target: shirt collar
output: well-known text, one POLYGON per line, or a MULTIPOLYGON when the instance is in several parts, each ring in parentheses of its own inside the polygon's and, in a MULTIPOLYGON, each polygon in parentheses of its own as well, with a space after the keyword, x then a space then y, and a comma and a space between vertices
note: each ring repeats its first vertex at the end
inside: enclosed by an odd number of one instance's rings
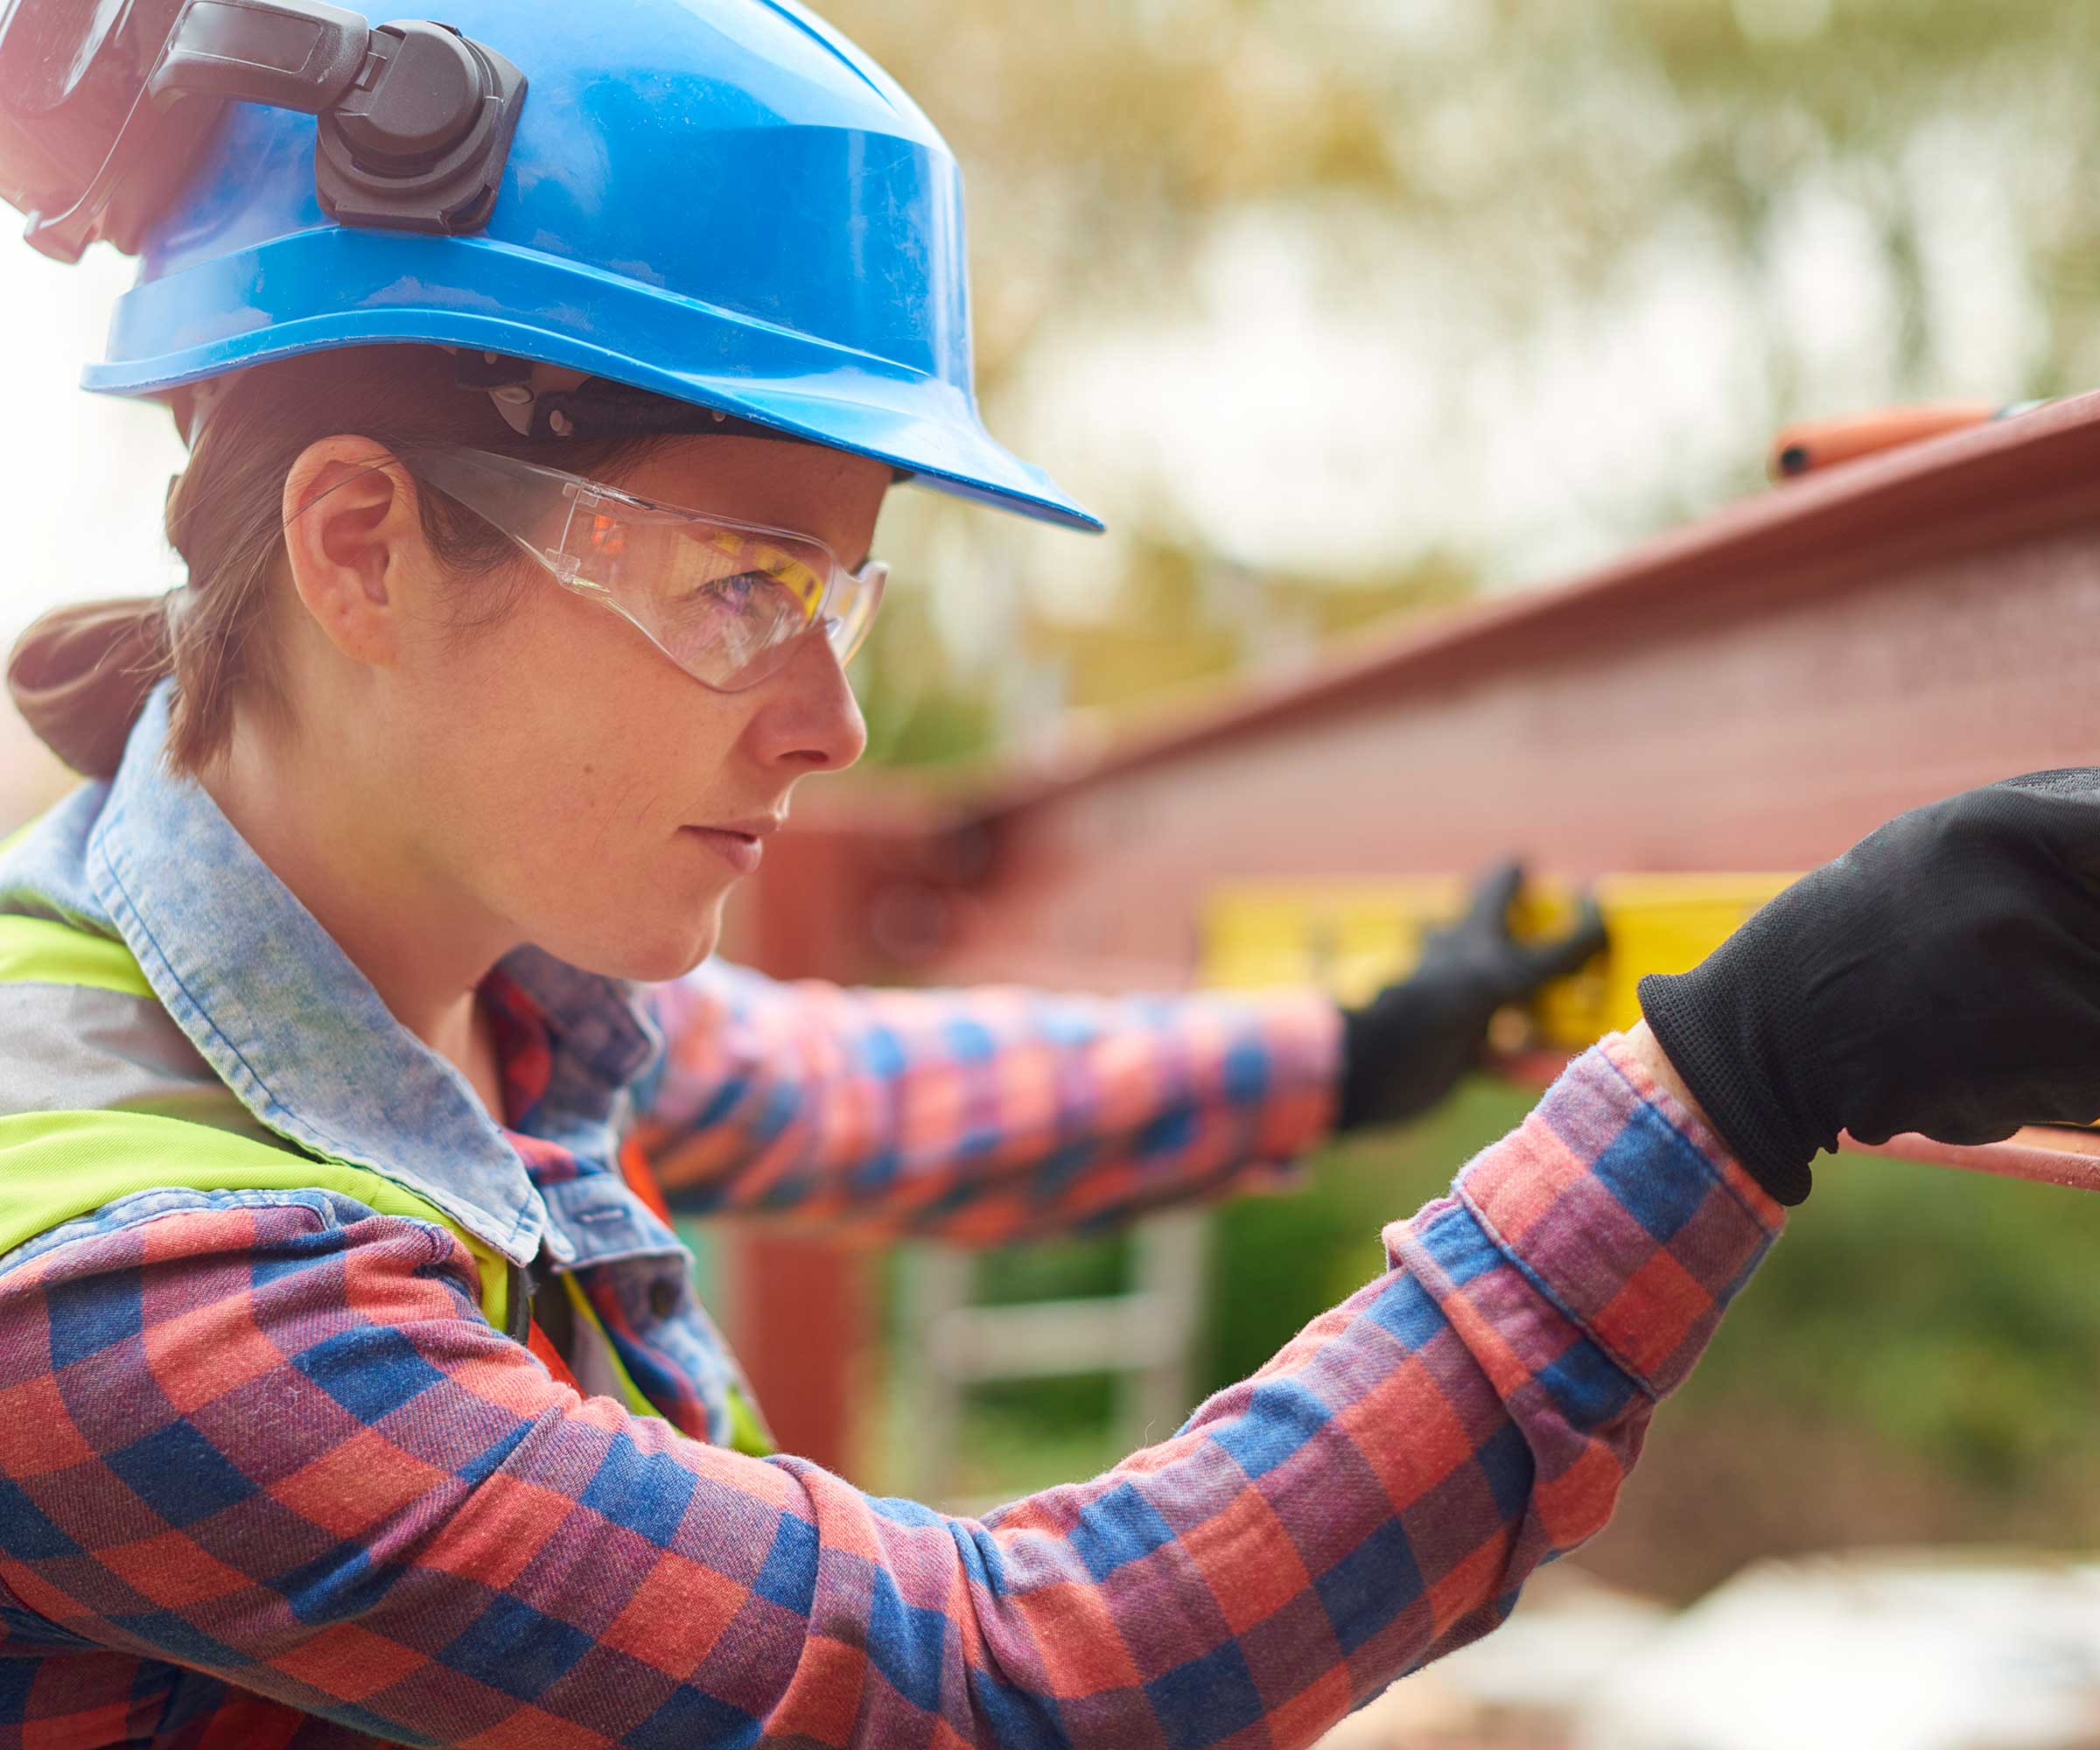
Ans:
MULTIPOLYGON (((463 1075, 398 1024, 372 986, 305 907, 262 863, 201 787, 169 771, 164 758, 172 684, 164 682, 150 696, 86 845, 87 881, 161 1001, 224 1082, 262 1123, 317 1154, 372 1169, 424 1196, 499 1252, 524 1263, 542 1247, 564 1262, 570 1250, 518 1158, 463 1075)), ((629 1084, 650 1068, 660 1043, 628 988, 527 948, 506 960, 505 969, 541 1007, 554 1042, 553 1061, 536 1130, 552 1124, 570 1147, 619 1123, 629 1084)))

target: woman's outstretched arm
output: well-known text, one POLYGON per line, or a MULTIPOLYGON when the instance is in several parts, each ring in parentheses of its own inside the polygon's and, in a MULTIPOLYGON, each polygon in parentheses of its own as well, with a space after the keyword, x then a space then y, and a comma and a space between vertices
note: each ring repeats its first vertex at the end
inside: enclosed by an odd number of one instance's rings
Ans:
POLYGON ((642 1098, 636 1135, 670 1201, 687 1212, 775 1215, 801 1224, 991 1245, 1110 1225, 1174 1202, 1275 1184, 1333 1125, 1340 1079, 1341 1016, 1331 999, 1310 989, 1250 996, 1082 998, 1011 987, 942 990, 849 989, 816 981, 785 983, 712 962, 655 996, 668 1045, 663 1068, 642 1098))

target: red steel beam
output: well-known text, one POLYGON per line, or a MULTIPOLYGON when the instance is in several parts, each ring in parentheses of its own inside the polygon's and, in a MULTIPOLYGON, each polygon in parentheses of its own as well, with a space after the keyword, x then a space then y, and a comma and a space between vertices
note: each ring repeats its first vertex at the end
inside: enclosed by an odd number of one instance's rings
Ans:
POLYGON ((986 849, 987 876, 954 902, 944 943, 920 969, 928 977, 1026 976, 1077 985, 1186 981, 1196 964, 1195 906, 1220 879, 1390 876, 1467 871, 1514 850, 1543 873, 1764 870, 1812 867, 1903 808, 2016 771, 2100 760, 2100 396, 2089 396, 1776 488, 1565 585, 1494 601, 1407 634, 1292 686, 1269 690, 1100 756, 1011 779, 983 800, 970 824, 986 849))

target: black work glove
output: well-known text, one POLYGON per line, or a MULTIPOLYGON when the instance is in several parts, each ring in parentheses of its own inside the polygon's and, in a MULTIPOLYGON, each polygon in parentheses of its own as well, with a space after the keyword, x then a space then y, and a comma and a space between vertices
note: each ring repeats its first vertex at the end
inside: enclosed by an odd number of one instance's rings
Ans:
POLYGON ((1362 1009, 1344 1009, 1343 1069, 1336 1130, 1410 1118, 1442 1099, 1479 1058, 1492 1018, 1501 1007, 1529 998, 1547 983, 1576 971, 1605 948, 1605 931, 1596 906, 1586 898, 1574 928, 1557 941, 1522 942, 1511 932, 1508 913, 1521 887, 1522 870, 1514 862, 1497 868, 1475 887, 1466 917, 1455 926, 1427 934, 1417 968, 1404 981, 1388 986, 1362 1009))
POLYGON ((2026 1122, 2087 1123, 2100 1114, 2100 769, 2038 773, 1964 794, 1900 816, 1772 900, 1692 972, 1642 979, 1639 998, 1658 1042, 1723 1138, 1779 1202, 1796 1205, 1809 1194, 1810 1158, 1836 1145, 1840 1129, 1871 1144, 1911 1130, 1951 1144, 2001 1141, 2026 1122))

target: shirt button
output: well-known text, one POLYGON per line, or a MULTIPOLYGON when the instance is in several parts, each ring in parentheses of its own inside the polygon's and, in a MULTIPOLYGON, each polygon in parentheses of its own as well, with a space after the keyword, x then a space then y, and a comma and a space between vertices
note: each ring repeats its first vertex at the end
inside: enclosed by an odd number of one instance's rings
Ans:
POLYGON ((648 1304, 651 1313, 658 1319, 668 1319, 678 1309, 680 1296, 677 1284, 669 1278, 660 1278, 651 1283, 648 1292, 648 1304))

